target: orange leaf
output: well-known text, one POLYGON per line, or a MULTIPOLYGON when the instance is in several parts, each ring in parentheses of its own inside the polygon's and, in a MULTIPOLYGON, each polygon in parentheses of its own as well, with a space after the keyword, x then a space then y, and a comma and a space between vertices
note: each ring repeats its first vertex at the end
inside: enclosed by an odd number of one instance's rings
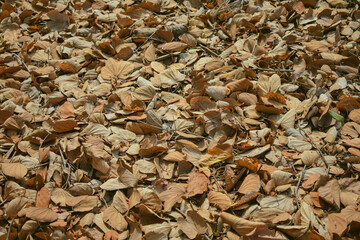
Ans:
POLYGON ((271 105, 259 103, 257 103, 255 108, 256 110, 256 111, 265 113, 270 114, 280 114, 284 111, 283 110, 275 107, 271 105))
POLYGON ((349 112, 353 111, 352 110, 360 108, 360 104, 355 98, 351 97, 347 97, 340 100, 340 101, 336 103, 337 108, 342 111, 349 112))
POLYGON ((67 132, 72 130, 77 126, 77 122, 74 120, 69 119, 67 120, 62 120, 56 121, 54 125, 53 126, 54 131, 60 133, 67 132))
POLYGON ((116 59, 121 59, 126 60, 130 58, 133 54, 133 50, 129 47, 123 47, 125 48, 121 48, 121 49, 115 56, 116 59))
POLYGON ((245 167, 252 171, 257 171, 258 167, 258 159, 254 158, 250 158, 244 157, 246 158, 242 158, 235 161, 235 164, 238 166, 245 167))
POLYGON ((170 31, 166 31, 158 29, 155 33, 153 37, 163 41, 170 42, 174 39, 174 36, 172 32, 170 31))
POLYGON ((133 24, 133 20, 131 18, 125 17, 126 18, 122 18, 118 19, 117 23, 120 28, 123 28, 128 27, 133 24))
POLYGON ((278 93, 272 92, 268 92, 266 96, 269 100, 271 100, 275 101, 279 103, 286 104, 286 100, 285 97, 278 93))
POLYGON ((73 74, 78 72, 78 69, 75 68, 75 66, 69 63, 62 63, 59 65, 59 69, 66 73, 73 73, 73 74))

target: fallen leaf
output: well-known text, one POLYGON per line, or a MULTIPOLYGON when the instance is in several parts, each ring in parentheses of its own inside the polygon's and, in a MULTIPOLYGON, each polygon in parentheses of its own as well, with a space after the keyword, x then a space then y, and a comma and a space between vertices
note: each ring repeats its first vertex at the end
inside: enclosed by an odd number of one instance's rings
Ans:
POLYGON ((219 162, 234 158, 233 157, 232 148, 230 145, 226 144, 220 144, 222 145, 217 145, 217 146, 211 149, 206 153, 204 157, 203 157, 199 160, 199 164, 203 166, 208 167, 219 162))
POLYGON ((252 174, 247 175, 241 185, 238 191, 238 192, 242 194, 246 194, 252 192, 258 192, 260 189, 260 176, 254 173, 250 173, 252 174))
POLYGON ((23 164, 19 163, 1 163, 1 169, 4 174, 8 176, 13 177, 17 179, 21 179, 27 174, 28 170, 23 164))
POLYGON ((195 171, 189 177, 187 188, 188 195, 189 197, 204 193, 208 188, 209 180, 207 176, 201 172, 195 171))
POLYGON ((31 207, 26 209, 26 217, 40 222, 51 222, 55 221, 58 217, 58 214, 50 209, 48 208, 31 207))

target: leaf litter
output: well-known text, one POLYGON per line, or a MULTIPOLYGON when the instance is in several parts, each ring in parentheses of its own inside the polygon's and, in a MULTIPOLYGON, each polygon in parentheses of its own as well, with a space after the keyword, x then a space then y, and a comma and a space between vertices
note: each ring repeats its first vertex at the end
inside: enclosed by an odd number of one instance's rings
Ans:
POLYGON ((360 123, 359 72, 360 10, 357 1, 330 0, 260 1, 219 0, 209 1, 192 0, 56 1, 4 1, 1 6, 0 21, 0 172, 0 235, 2 239, 302 239, 357 239, 360 225, 360 182, 360 123))

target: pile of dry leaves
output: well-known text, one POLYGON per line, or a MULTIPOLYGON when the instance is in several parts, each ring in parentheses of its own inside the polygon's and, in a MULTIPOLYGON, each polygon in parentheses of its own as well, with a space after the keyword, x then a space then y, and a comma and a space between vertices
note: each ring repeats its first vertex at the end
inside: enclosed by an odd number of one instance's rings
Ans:
POLYGON ((0 207, 0 240, 21 239, 132 239, 207 239, 356 239, 360 231, 360 101, 359 71, 360 13, 358 0, 291 0, 287 1, 253 0, 186 0, 182 1, 168 0, 6 0, 1 2, 0 23, 0 207))

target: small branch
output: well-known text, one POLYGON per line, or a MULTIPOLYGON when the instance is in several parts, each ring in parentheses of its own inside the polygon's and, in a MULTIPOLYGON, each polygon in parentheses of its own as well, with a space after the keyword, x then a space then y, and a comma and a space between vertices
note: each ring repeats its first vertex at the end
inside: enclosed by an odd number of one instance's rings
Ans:
POLYGON ((18 55, 15 53, 11 53, 15 56, 17 56, 15 57, 19 60, 17 61, 21 61, 20 62, 26 69, 30 74, 30 71, 27 65, 23 59, 24 58, 22 58, 18 55))
POLYGON ((302 131, 306 136, 307 137, 309 138, 312 144, 316 149, 317 151, 320 155, 322 160, 327 168, 327 174, 329 174, 330 167, 328 163, 327 163, 325 158, 323 154, 320 149, 319 149, 317 145, 309 134, 300 127, 300 123, 298 126, 299 126, 300 131, 302 131))
MULTIPOLYGON (((136 52, 138 52, 140 48, 144 46, 148 41, 151 37, 152 38, 157 31, 154 32, 148 37, 147 38, 141 45, 134 50, 136 52)), ((170 15, 163 18, 158 24, 158 25, 162 24, 164 20, 169 19, 170 16, 174 14, 172 12, 170 15)))
POLYGON ((40 167, 45 166, 49 164, 49 162, 44 162, 46 163, 39 164, 33 167, 28 169, 29 170, 33 170, 40 167))
POLYGON ((4 200, 0 203, 0 207, 6 203, 8 201, 6 199, 4 200))
POLYGON ((200 44, 200 47, 207 51, 213 55, 217 57, 222 59, 223 60, 224 60, 223 57, 222 57, 218 54, 204 45, 202 44, 200 44))
POLYGON ((311 226, 311 221, 309 221, 309 224, 306 230, 304 231, 306 232, 304 232, 295 238, 295 240, 300 239, 302 237, 310 230, 311 226))
POLYGON ((207 234, 203 234, 207 240, 211 240, 211 239, 207 234))
POLYGON ((172 53, 167 54, 157 57, 155 60, 157 61, 165 59, 172 56, 178 55, 182 52, 174 52, 172 53))
POLYGON ((65 159, 62 151, 61 146, 59 146, 59 148, 60 154, 64 164, 65 169, 65 171, 67 166, 68 168, 67 179, 65 183, 66 184, 63 184, 62 188, 66 188, 65 189, 70 187, 71 185, 70 181, 71 171, 71 167, 67 160, 65 159))
POLYGON ((250 67, 252 70, 257 71, 262 71, 277 72, 294 72, 294 70, 292 69, 272 69, 268 68, 270 69, 260 68, 256 68, 250 67))
POLYGON ((184 214, 179 208, 175 208, 175 210, 179 213, 185 218, 186 218, 185 212, 184 214))
POLYGON ((159 39, 151 37, 130 37, 133 39, 142 39, 151 40, 158 41, 163 43, 167 42, 166 41, 159 39))
POLYGON ((7 235, 6 240, 9 240, 10 239, 11 229, 15 219, 14 217, 11 222, 10 223, 10 224, 7 235))
POLYGON ((303 179, 306 171, 306 164, 304 168, 302 171, 298 181, 295 193, 296 201, 298 210, 299 208, 300 210, 300 205, 298 197, 298 193, 302 179, 303 179))

